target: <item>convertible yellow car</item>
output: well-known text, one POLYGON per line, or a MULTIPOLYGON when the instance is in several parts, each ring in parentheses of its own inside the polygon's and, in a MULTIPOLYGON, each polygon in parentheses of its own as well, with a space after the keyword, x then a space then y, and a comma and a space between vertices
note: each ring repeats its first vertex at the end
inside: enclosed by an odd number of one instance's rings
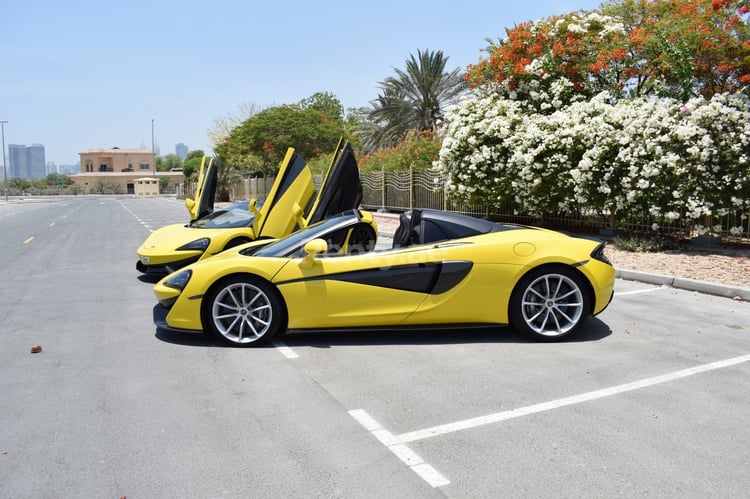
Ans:
POLYGON ((333 217, 270 244, 251 243, 189 266, 160 280, 153 288, 159 303, 153 308, 156 328, 172 331, 205 331, 230 344, 240 346, 259 345, 286 331, 402 328, 444 325, 479 326, 510 324, 533 339, 551 341, 567 337, 582 327, 587 317, 603 312, 613 296, 615 270, 604 255, 605 242, 537 228, 496 223, 442 211, 416 209, 403 215, 391 248, 377 251, 351 251, 349 240, 358 227, 367 227, 372 214, 355 210, 333 217))
MULTIPOLYGON (((262 204, 253 201, 235 204, 214 212, 217 175, 217 166, 212 160, 201 164, 195 199, 186 199, 186 206, 190 215, 190 223, 169 225, 153 232, 137 250, 138 258, 136 268, 142 273, 164 275, 190 264, 242 244, 259 239, 277 239, 328 217, 359 206, 362 198, 362 190, 357 163, 351 145, 339 143, 326 175, 316 196, 312 172, 300 155, 290 148, 283 161, 268 196, 262 204)), ((377 229, 372 225, 370 245, 374 244, 377 229)))

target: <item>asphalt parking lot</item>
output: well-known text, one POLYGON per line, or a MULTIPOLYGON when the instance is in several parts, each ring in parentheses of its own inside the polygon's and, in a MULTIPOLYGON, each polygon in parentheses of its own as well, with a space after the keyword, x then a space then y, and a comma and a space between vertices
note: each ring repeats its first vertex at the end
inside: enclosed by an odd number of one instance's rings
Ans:
POLYGON ((576 337, 562 343, 533 343, 508 328, 385 333, 284 335, 268 348, 229 349, 199 335, 172 335, 155 330, 149 320, 153 299, 149 284, 136 279, 135 250, 153 228, 185 220, 185 208, 175 200, 110 196, 0 205, 0 226, 3 230, 2 335, 0 339, 0 451, 0 496, 5 497, 290 497, 676 497, 745 497, 750 489, 750 434, 747 430, 750 398, 750 303, 642 282, 617 280, 614 302, 576 337), (40 343, 43 354, 29 354, 29 345, 40 343))

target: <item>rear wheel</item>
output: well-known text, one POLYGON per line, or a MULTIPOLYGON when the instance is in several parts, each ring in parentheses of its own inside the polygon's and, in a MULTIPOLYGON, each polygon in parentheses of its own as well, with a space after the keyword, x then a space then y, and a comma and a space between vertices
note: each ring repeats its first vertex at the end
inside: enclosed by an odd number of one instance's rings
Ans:
POLYGON ((541 268, 530 272, 518 283, 511 297, 509 315, 513 327, 532 339, 547 341, 556 341, 575 332, 585 322, 590 312, 590 299, 583 278, 574 270, 560 266, 541 268))
POLYGON ((266 282, 251 276, 234 276, 222 282, 207 294, 207 306, 205 312, 206 324, 211 333, 225 342, 237 346, 253 346, 265 343, 275 336, 285 324, 285 311, 281 298, 273 287, 266 282))
POLYGON ((369 252, 375 248, 376 240, 376 234, 372 227, 368 224, 360 223, 353 228, 348 243, 348 254, 359 254, 369 252))

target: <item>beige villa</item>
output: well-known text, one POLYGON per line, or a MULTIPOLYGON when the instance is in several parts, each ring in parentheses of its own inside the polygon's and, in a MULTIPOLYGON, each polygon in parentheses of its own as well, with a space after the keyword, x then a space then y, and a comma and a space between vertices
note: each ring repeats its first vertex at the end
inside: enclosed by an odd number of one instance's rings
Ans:
POLYGON ((174 186, 183 184, 184 178, 182 171, 166 172, 155 171, 154 164, 154 153, 149 149, 123 149, 115 148, 90 149, 79 153, 80 157, 81 173, 70 175, 71 180, 86 192, 95 192, 104 185, 108 189, 113 188, 122 193, 135 194, 138 181, 147 177, 158 180, 164 177, 169 178, 170 190, 174 193, 174 186))

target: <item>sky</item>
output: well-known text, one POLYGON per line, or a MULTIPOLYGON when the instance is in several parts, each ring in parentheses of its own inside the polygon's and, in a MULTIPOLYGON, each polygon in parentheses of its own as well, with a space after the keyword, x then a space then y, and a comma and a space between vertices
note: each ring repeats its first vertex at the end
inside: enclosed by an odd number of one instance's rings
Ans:
POLYGON ((176 143, 184 143, 192 150, 213 151, 208 132, 223 117, 239 115, 243 106, 265 107, 295 103, 318 92, 332 92, 346 109, 368 106, 379 94, 378 83, 395 73, 416 50, 442 51, 448 58, 448 70, 478 62, 489 39, 505 38, 505 28, 527 21, 578 10, 599 8, 601 0, 443 1, 404 0, 354 1, 327 0, 213 1, 131 0, 124 2, 77 0, 3 0, 0 18, 0 119, 9 121, 4 126, 6 144, 44 144, 47 160, 62 166, 76 164, 81 151, 97 148, 151 148, 152 134, 162 156, 175 152, 176 143))

